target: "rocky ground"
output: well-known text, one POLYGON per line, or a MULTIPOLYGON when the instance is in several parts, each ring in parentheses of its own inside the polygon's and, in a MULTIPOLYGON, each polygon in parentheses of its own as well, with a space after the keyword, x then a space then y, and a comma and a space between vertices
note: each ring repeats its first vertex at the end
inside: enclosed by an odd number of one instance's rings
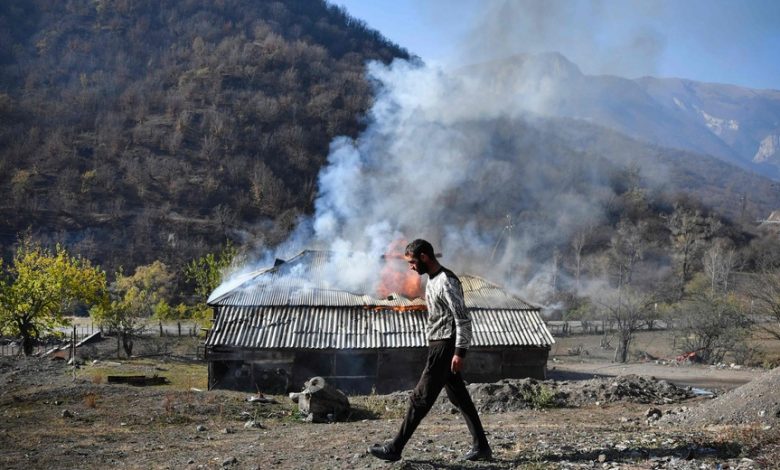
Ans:
POLYGON ((305 422, 287 396, 276 396, 271 402, 249 401, 247 394, 223 391, 205 391, 205 365, 165 355, 127 361, 106 357, 75 370, 61 361, 36 358, 0 358, 0 468, 142 468, 211 469, 215 468, 456 469, 628 468, 633 469, 776 468, 780 457, 780 419, 777 412, 778 369, 768 373, 758 369, 660 366, 654 363, 625 365, 632 374, 610 376, 603 371, 621 371, 605 362, 559 357, 550 380, 506 380, 491 384, 472 384, 468 386, 480 411, 496 456, 493 462, 469 463, 458 460, 469 448, 468 432, 460 416, 442 399, 423 422, 404 453, 403 460, 389 465, 366 454, 367 445, 392 437, 399 426, 409 392, 350 397, 353 411, 346 422, 319 424, 305 422), (171 384, 147 387, 106 384, 107 374, 166 375, 171 384), (696 395, 693 385, 722 384, 711 397, 696 395), (669 380, 684 372, 689 377, 702 377, 702 382, 669 380))
POLYGON ((722 395, 699 406, 687 409, 682 413, 666 416, 663 422, 674 423, 685 423, 691 425, 741 425, 745 423, 754 423, 764 426, 776 426, 780 424, 780 368, 776 368, 763 374, 747 384, 727 392, 722 395))

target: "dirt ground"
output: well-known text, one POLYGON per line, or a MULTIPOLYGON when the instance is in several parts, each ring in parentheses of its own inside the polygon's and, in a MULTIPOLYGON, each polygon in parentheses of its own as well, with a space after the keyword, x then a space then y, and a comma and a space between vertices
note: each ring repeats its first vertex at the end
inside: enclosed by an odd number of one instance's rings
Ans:
MULTIPOLYGON (((558 338, 552 349, 548 366, 548 376, 553 379, 560 380, 587 378, 597 376, 615 376, 631 374, 665 380, 681 385, 717 391, 726 391, 746 383, 758 376, 764 369, 734 366, 727 364, 718 366, 700 365, 676 361, 673 340, 666 332, 639 332, 633 344, 634 358, 627 364, 612 362, 613 350, 604 350, 599 345, 601 336, 577 336, 558 338), (570 355, 574 351, 579 351, 578 355, 570 355)), ((767 357, 772 361, 776 360, 778 344, 764 345, 767 357)))
MULTIPOLYGON (((681 398, 679 391, 690 385, 722 392, 736 387, 764 373, 761 369, 714 368, 695 365, 679 366, 649 361, 617 366, 608 362, 609 353, 595 349, 579 356, 568 355, 571 347, 590 342, 593 338, 565 338, 552 350, 550 381, 514 384, 554 390, 580 390, 580 399, 550 403, 550 409, 528 406, 497 412, 484 408, 481 414, 495 455, 494 462, 464 463, 458 458, 469 449, 469 437, 463 420, 446 407, 436 407, 423 422, 398 463, 383 463, 366 454, 366 446, 391 437, 399 426, 405 403, 392 396, 349 397, 354 410, 347 422, 320 424, 306 423, 286 396, 271 397, 278 403, 249 402, 245 393, 205 390, 205 365, 163 356, 130 360, 102 359, 75 370, 61 361, 37 358, 0 358, 0 468, 15 469, 59 468, 154 468, 203 469, 208 468, 371 469, 660 468, 775 468, 780 455, 780 426, 747 423, 729 426, 688 426, 684 422, 664 423, 654 415, 670 415, 710 403, 711 398, 681 398), (161 386, 138 387, 105 383, 107 375, 165 375, 172 383, 161 386), (675 394, 661 396, 658 403, 637 402, 631 387, 675 390, 675 394)), ((497 384, 485 390, 510 390, 509 384, 497 384)), ((659 343, 648 338, 648 345, 659 343)))

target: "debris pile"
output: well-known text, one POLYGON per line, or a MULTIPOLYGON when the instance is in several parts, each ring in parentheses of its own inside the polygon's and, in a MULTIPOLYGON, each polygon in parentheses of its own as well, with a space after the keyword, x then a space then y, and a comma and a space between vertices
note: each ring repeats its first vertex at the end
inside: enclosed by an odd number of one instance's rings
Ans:
POLYGON ((666 404, 675 403, 694 397, 693 391, 679 387, 667 381, 633 375, 624 376, 599 378, 582 381, 540 381, 532 379, 505 379, 492 384, 471 384, 468 388, 475 403, 481 411, 492 412, 512 411, 530 407, 576 407, 624 401, 646 404, 666 404))
MULTIPOLYGON (((679 387, 667 381, 633 375, 625 376, 596 378, 582 381, 563 381, 527 379, 504 379, 494 383, 476 383, 468 385, 469 392, 475 404, 480 412, 497 413, 533 408, 579 407, 625 401, 644 404, 669 404, 676 403, 695 397, 693 389, 679 387)), ((435 407, 440 411, 451 411, 452 406, 443 391, 435 407)), ((388 394, 391 399, 404 402, 408 400, 410 391, 388 394)))

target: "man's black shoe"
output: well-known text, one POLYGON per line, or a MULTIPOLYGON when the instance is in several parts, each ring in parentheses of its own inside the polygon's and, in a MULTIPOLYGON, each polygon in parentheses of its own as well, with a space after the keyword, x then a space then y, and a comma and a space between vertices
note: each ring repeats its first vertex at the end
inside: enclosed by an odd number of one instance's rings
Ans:
POLYGON ((487 448, 476 448, 476 447, 463 456, 463 460, 470 461, 487 461, 492 460, 492 451, 489 447, 487 448))
POLYGON ((401 459, 401 453, 394 450, 388 445, 378 444, 372 444, 368 449, 369 453, 378 458, 383 460, 390 461, 397 461, 401 459))

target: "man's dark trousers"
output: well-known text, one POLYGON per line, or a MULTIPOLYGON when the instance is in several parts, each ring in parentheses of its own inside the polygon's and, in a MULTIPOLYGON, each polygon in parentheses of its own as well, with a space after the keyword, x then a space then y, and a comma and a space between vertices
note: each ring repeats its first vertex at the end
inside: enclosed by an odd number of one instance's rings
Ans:
POLYGON ((460 373, 453 373, 450 368, 455 349, 455 343, 454 339, 429 342, 429 348, 426 366, 417 385, 411 395, 409 408, 398 434, 391 444, 394 450, 400 453, 421 421, 434 404, 442 389, 445 388, 449 400, 459 409, 465 420, 473 439, 473 444, 475 448, 485 449, 489 447, 479 416, 460 373))

